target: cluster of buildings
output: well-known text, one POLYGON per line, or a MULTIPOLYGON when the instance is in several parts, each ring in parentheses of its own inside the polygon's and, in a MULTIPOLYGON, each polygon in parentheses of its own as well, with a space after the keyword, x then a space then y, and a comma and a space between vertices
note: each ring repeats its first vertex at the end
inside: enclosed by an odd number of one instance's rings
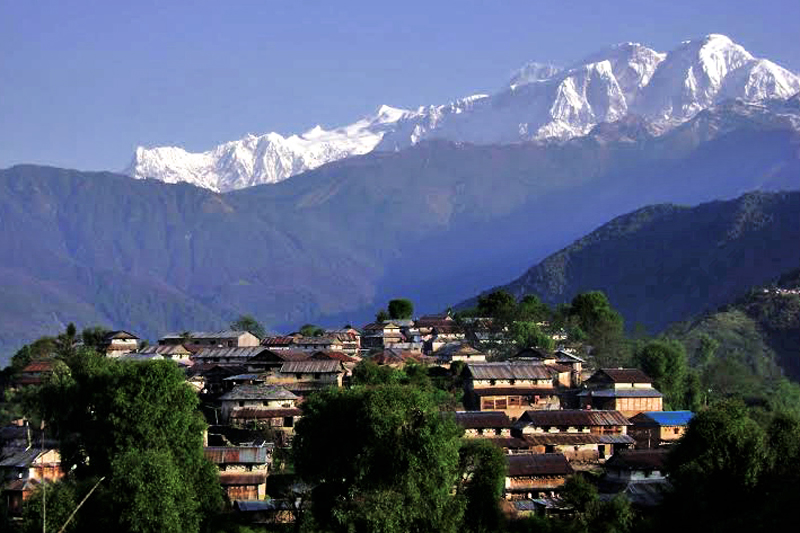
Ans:
MULTIPOLYGON (((630 368, 603 368, 588 373, 583 358, 565 349, 548 352, 526 347, 504 362, 488 362, 474 330, 467 334, 449 315, 368 324, 364 327, 329 330, 312 337, 297 334, 260 339, 247 331, 184 332, 163 336, 155 345, 144 345, 135 335, 124 331, 109 332, 99 349, 109 357, 133 361, 169 358, 185 368, 187 382, 201 397, 209 427, 205 440, 205 456, 219 468, 220 482, 236 509, 263 518, 268 510, 284 509, 273 500, 266 501, 268 479, 284 475, 286 466, 277 453, 289 446, 306 396, 324 388, 347 386, 355 366, 364 359, 397 368, 412 362, 441 367, 442 371, 459 372, 463 388, 463 409, 452 414, 468 438, 485 439, 505 451, 508 467, 504 495, 517 512, 556 512, 560 491, 568 477, 581 470, 605 470, 603 489, 610 494, 625 492, 635 504, 651 505, 658 500, 666 482, 663 475, 664 451, 684 433, 692 413, 662 411, 662 395, 642 371, 630 368)), ((2 428, 12 439, 0 431, 0 469, 4 496, 15 510, 40 482, 59 478, 58 451, 43 439, 38 449, 28 435, 31 429, 24 425, 2 428)), ((18 376, 18 387, 39 384, 53 368, 49 360, 30 363, 18 376)))

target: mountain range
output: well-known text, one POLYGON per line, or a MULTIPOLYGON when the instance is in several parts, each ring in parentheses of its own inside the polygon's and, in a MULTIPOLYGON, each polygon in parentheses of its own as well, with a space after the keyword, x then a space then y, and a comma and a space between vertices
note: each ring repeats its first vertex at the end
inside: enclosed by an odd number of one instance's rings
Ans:
POLYGON ((343 127, 327 130, 319 126, 299 135, 283 136, 275 132, 228 142, 202 153, 190 153, 179 147, 137 148, 132 161, 124 173, 137 178, 155 178, 169 183, 186 182, 218 192, 276 183, 323 164, 372 151, 398 151, 425 140, 437 139, 486 145, 541 141, 564 140, 588 134, 596 125, 628 119, 643 122, 652 134, 661 134, 689 120, 703 110, 732 98, 754 103, 766 99, 786 99, 800 91, 800 77, 770 61, 756 57, 724 35, 712 34, 700 39, 685 41, 668 53, 658 52, 638 43, 624 43, 601 50, 566 68, 532 62, 518 70, 502 90, 491 95, 477 94, 442 105, 424 106, 412 111, 381 106, 375 114, 343 127))
POLYGON ((652 123, 635 116, 596 126, 587 135, 561 141, 488 145, 427 140, 400 151, 376 151, 330 163, 273 185, 248 188, 223 194, 186 184, 170 185, 157 180, 137 180, 109 173, 91 173, 25 165, 0 171, 0 280, 0 353, 8 355, 23 342, 61 330, 67 322, 129 329, 150 340, 175 329, 223 327, 240 313, 252 313, 268 327, 279 330, 310 321, 335 326, 364 323, 391 297, 409 297, 420 313, 436 311, 514 277, 538 261, 617 216, 649 204, 669 202, 688 204, 734 198, 748 191, 800 189, 800 96, 786 100, 728 101, 702 111, 684 123, 663 133, 652 131, 652 123))

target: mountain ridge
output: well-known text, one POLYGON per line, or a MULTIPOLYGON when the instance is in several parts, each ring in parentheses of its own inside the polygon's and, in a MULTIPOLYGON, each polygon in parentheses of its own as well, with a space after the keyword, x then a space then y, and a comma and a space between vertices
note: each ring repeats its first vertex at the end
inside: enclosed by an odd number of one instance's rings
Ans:
POLYGON ((750 102, 773 98, 787 98, 800 91, 800 77, 767 60, 757 58, 724 35, 715 34, 685 42, 666 54, 637 43, 623 43, 605 48, 564 69, 544 64, 527 63, 514 74, 505 89, 491 95, 477 94, 442 105, 423 106, 411 111, 382 106, 374 114, 350 125, 326 131, 318 126, 302 134, 285 137, 273 132, 222 144, 204 153, 190 153, 176 147, 138 148, 125 173, 137 178, 150 177, 169 182, 185 181, 220 192, 268 183, 275 183, 332 161, 373 151, 396 151, 425 140, 437 139, 482 144, 514 143, 551 139, 566 139, 586 135, 600 123, 617 121, 633 113, 651 122, 654 133, 660 134, 694 117, 699 112, 726 99, 740 98, 750 102))

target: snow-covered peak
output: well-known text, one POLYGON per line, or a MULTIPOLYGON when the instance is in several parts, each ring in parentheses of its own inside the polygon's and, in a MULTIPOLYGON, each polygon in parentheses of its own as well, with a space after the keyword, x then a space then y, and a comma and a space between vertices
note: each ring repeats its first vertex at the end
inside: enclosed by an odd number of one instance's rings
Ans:
MULTIPOLYGON (((800 77, 766 59, 757 58, 725 35, 712 34, 680 43, 675 49, 665 54, 638 43, 627 42, 607 47, 564 69, 545 63, 528 63, 516 71, 507 85, 497 93, 467 96, 443 105, 422 106, 412 111, 381 105, 374 113, 343 127, 328 129, 318 125, 302 133, 285 137, 277 133, 247 136, 201 153, 190 153, 178 147, 138 148, 128 172, 135 177, 153 177, 169 182, 186 181, 221 192, 264 183, 274 183, 329 162, 375 150, 399 150, 429 138, 484 144, 496 144, 555 138, 564 139, 585 135, 597 126, 635 115, 649 125, 640 127, 638 118, 623 127, 629 137, 661 133, 685 122, 703 110, 732 98, 748 103, 787 98, 800 92, 800 77)), ((595 129, 596 136, 609 137, 615 128, 595 129)))

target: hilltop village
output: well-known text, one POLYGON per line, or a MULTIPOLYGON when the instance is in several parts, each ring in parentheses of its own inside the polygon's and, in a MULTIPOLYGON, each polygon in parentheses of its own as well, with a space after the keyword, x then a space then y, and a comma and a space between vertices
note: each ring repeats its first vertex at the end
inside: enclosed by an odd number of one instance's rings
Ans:
MULTIPOLYGON (((358 328, 316 329, 284 335, 259 337, 245 330, 189 331, 166 335, 150 346, 129 331, 106 331, 96 348, 107 357, 124 361, 171 360, 184 371, 186 383, 198 394, 208 427, 203 437, 205 457, 217 467, 219 480, 233 513, 248 523, 281 523, 295 520, 297 502, 291 494, 292 469, 288 451, 308 396, 325 389, 350 387, 360 368, 423 369, 452 393, 452 402, 442 406, 443 416, 453 416, 467 439, 480 439, 502 450, 507 464, 503 489, 504 511, 513 516, 558 514, 566 510, 559 494, 569 478, 582 471, 595 474, 602 497, 623 494, 634 507, 649 508, 659 503, 669 483, 663 473, 667 449, 682 436, 693 414, 688 411, 664 411, 664 396, 643 371, 636 368, 593 368, 587 361, 587 347, 569 341, 567 333, 541 321, 538 325, 547 336, 546 348, 516 345, 505 328, 498 331, 489 318, 456 319, 448 313, 411 319, 383 319, 358 328)), ((57 443, 22 418, 0 429, 2 494, 12 515, 21 513, 23 503, 40 485, 63 477, 57 443)), ((12 388, 23 389, 40 385, 52 375, 54 360, 45 358, 29 362, 17 375, 12 388)))

